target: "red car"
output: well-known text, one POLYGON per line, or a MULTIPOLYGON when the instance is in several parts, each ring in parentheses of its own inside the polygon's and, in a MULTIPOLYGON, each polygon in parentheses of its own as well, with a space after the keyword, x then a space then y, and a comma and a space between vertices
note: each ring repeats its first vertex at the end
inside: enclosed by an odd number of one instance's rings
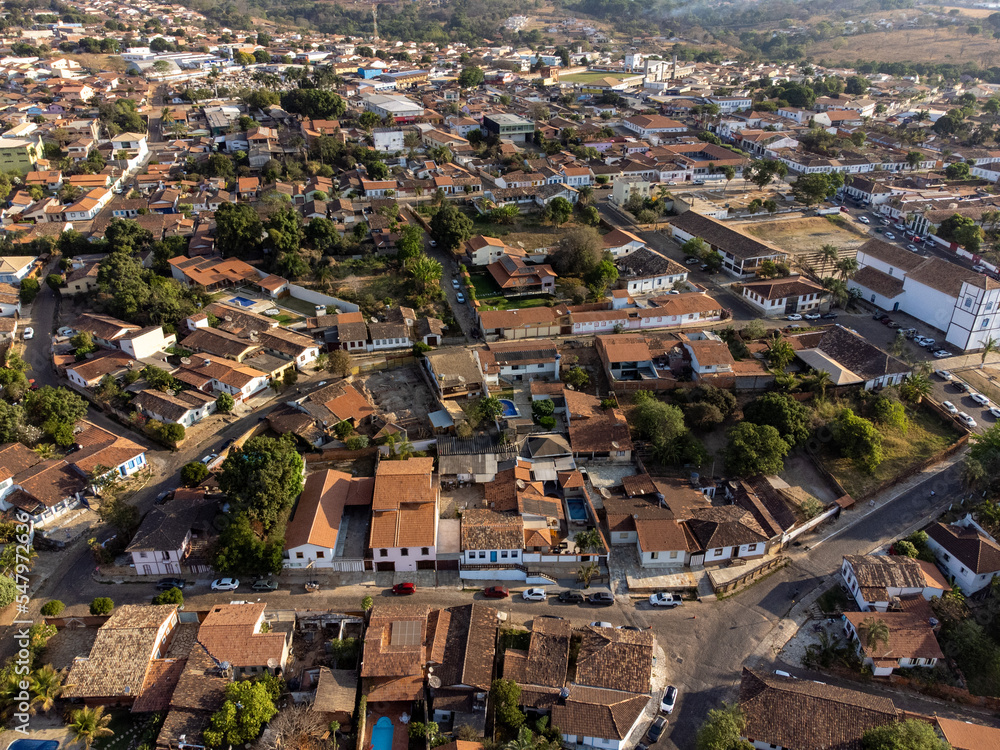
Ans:
POLYGON ((393 585, 392 590, 393 594, 398 595, 405 595, 414 594, 416 591, 416 587, 414 583, 410 582, 406 582, 393 585))
POLYGON ((483 594, 485 598, 493 598, 497 599, 506 598, 509 596, 509 592, 506 587, 498 586, 492 586, 485 589, 484 590, 483 594))

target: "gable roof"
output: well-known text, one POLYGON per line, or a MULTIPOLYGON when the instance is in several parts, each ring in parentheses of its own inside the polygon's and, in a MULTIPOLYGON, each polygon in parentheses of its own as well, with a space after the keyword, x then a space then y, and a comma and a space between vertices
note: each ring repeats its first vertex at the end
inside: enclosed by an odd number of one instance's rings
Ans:
POLYGON ((1000 570, 1000 545, 975 527, 936 523, 926 529, 927 534, 975 574, 994 573, 1000 570))
POLYGON ((585 685, 637 693, 648 693, 650 689, 650 676, 652 667, 655 638, 651 630, 631 631, 590 626, 584 629, 577 659, 576 682, 585 685))
POLYGON ((198 632, 198 640, 213 658, 220 662, 228 662, 235 667, 267 666, 270 659, 281 661, 287 636, 280 632, 262 633, 257 631, 258 622, 262 619, 266 604, 262 602, 247 603, 214 605, 202 622, 198 632))
POLYGON ((647 695, 571 685, 569 696, 564 703, 557 703, 552 706, 552 725, 559 727, 562 733, 613 740, 623 740, 640 717, 650 699, 647 695))
POLYGON ((761 257, 787 257, 787 253, 776 247, 758 240, 716 220, 689 210, 669 220, 669 224, 687 233, 702 239, 711 245, 744 260, 761 257))
POLYGON ((694 517, 687 522, 689 528, 703 549, 737 546, 766 542, 768 537, 750 512, 738 506, 728 506, 712 507, 695 510, 694 517))
POLYGON ((950 591, 950 587, 935 565, 898 555, 848 555, 843 558, 851 566, 865 601, 870 602, 888 601, 888 588, 911 589, 939 588, 950 591))
POLYGON ((334 470, 313 472, 307 476, 292 518, 287 524, 285 538, 285 549, 289 550, 307 544, 334 549, 336 545, 342 515, 346 505, 370 505, 374 489, 374 480, 370 478, 353 478, 346 473, 334 470))
POLYGON ((521 684, 528 684, 561 688, 565 683, 568 666, 572 624, 567 620, 537 617, 531 621, 531 633, 528 650, 507 649, 505 653, 503 677, 521 684))

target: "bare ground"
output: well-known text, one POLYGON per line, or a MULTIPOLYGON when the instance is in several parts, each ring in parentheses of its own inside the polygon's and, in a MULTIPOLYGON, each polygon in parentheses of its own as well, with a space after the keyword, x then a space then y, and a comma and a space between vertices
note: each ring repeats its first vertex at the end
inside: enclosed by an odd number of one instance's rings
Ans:
POLYGON ((1000 58, 1000 45, 994 40, 981 35, 969 36, 964 26, 927 29, 908 29, 859 35, 837 40, 825 40, 811 45, 809 51, 810 59, 825 60, 831 63, 852 63, 859 59, 883 62, 949 62, 954 63, 975 62, 985 67, 996 65, 1000 58))
POLYGON ((739 227, 747 234, 769 242, 794 255, 799 255, 817 252, 826 244, 830 244, 842 250, 853 250, 865 243, 868 237, 857 231, 848 223, 837 224, 824 217, 812 217, 751 223, 739 227))

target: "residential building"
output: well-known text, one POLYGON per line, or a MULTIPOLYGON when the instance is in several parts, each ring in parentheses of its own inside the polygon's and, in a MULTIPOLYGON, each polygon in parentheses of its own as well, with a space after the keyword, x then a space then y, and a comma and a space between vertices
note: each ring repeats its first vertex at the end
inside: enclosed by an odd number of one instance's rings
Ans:
POLYGON ((764 317, 771 317, 820 311, 828 304, 830 295, 822 286, 802 277, 791 277, 782 279, 748 282, 743 285, 742 298, 757 312, 764 317))
MULTIPOLYGON (((37 260, 36 256, 6 256, 0 258, 0 283, 18 286, 23 279, 30 275, 34 268, 37 260)), ((0 146, 3 146, 3 139, 0 139, 0 146)))
POLYGON ((482 129, 486 132, 494 135, 503 140, 525 143, 532 139, 535 129, 535 125, 532 121, 513 114, 493 114, 484 116, 482 122, 482 129))
POLYGON ((404 460, 381 460, 376 470, 369 541, 376 570, 409 571, 435 567, 438 530, 439 485, 433 473, 433 458, 411 458, 404 460))
POLYGON ((936 722, 944 738, 950 745, 953 750, 992 750, 1000 745, 1000 729, 964 720, 946 718, 938 715, 936 722))
POLYGON ((631 460, 632 442, 627 422, 621 410, 616 407, 604 408, 597 397, 574 390, 565 389, 563 395, 566 405, 565 415, 573 454, 578 460, 599 459, 615 462, 627 462, 631 460))
POLYGON ((934 564, 898 555, 853 555, 844 557, 840 572, 850 592, 862 612, 874 611, 886 612, 892 602, 902 597, 918 595, 929 601, 932 597, 940 597, 951 588, 943 575, 934 564))
POLYGON ((21 304, 18 290, 9 283, 0 283, 0 317, 6 317, 20 315, 21 309, 21 304))
POLYGON ((132 402, 136 409, 146 417, 166 423, 179 424, 188 428, 199 422, 206 417, 216 412, 216 397, 198 390, 181 390, 173 394, 147 388, 136 395, 132 402))
POLYGON ((818 337, 805 334, 793 337, 802 347, 795 350, 796 357, 810 368, 829 373, 831 383, 836 386, 859 385, 868 390, 898 384, 912 372, 912 367, 883 351, 857 333, 838 324, 825 329, 818 337))
POLYGON ((620 288, 625 290, 631 295, 639 295, 666 292, 687 281, 688 273, 683 266, 651 249, 643 247, 615 260, 615 264, 619 271, 618 283, 620 288))
POLYGON ((637 134, 644 139, 660 140, 665 135, 684 133, 689 129, 683 123, 660 115, 638 115, 622 120, 623 127, 637 134))
POLYGON ((287 524, 285 535, 284 564, 285 568, 329 568, 334 566, 344 511, 347 506, 372 506, 375 479, 367 477, 354 478, 343 472, 329 469, 312 473, 307 476, 292 517, 287 524))
POLYGON ((41 136, 29 139, 0 138, 0 168, 5 172, 12 172, 24 175, 35 170, 37 162, 44 158, 44 150, 41 136))
POLYGON ((558 352, 555 342, 551 340, 538 340, 540 341, 502 342, 491 343, 473 352, 486 383, 491 386, 499 385, 500 381, 511 383, 526 380, 541 379, 559 381, 561 356, 558 352))
POLYGON ((508 297, 535 294, 552 294, 555 290, 555 281, 557 276, 549 264, 529 264, 519 257, 507 255, 503 255, 499 260, 487 266, 487 270, 493 278, 504 296, 508 297))
POLYGON ((718 252, 723 258, 722 270, 738 279, 754 277, 762 262, 768 260, 774 262, 784 262, 788 256, 786 252, 774 246, 745 234, 717 220, 689 210, 668 220, 667 226, 673 237, 681 243, 693 238, 700 238, 708 245, 710 250, 718 252))
POLYGON ((217 664, 228 663, 236 679, 251 678, 265 672, 281 676, 290 658, 292 639, 292 623, 273 621, 268 623, 268 628, 264 628, 266 603, 261 602, 241 602, 213 606, 200 624, 197 639, 217 664))
POLYGON ((82 388, 92 388, 97 386, 106 375, 117 377, 135 365, 134 360, 127 355, 116 350, 105 350, 95 353, 92 359, 86 359, 76 364, 66 368, 66 375, 70 382, 82 388))
POLYGON ((934 615, 927 601, 920 596, 899 599, 897 609, 885 612, 845 612, 844 617, 844 632, 858 651, 864 664, 870 667, 874 676, 888 677, 896 669, 920 667, 933 668, 944 656, 936 638, 933 625, 934 615), (866 630, 872 621, 885 624, 888 635, 888 642, 877 641, 869 642, 866 630))
POLYGON ((477 396, 487 394, 488 390, 475 353, 463 348, 454 348, 425 353, 423 363, 438 398, 442 400, 477 396))
POLYGON ((206 573, 212 570, 209 555, 209 545, 214 535, 212 526, 216 515, 215 500, 206 500, 204 489, 176 489, 173 498, 163 505, 155 505, 144 517, 125 552, 131 555, 135 572, 140 575, 179 575, 185 573, 206 573))
POLYGON ((1000 544, 968 515, 955 524, 935 523, 925 529, 928 536, 927 544, 939 564, 957 587, 967 596, 973 596, 989 588, 994 580, 1000 573, 1000 544))

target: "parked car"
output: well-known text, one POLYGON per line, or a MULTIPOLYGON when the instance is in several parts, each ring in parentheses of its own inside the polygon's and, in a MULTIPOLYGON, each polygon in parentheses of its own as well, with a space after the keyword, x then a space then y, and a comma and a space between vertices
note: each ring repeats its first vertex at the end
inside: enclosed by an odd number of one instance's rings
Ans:
POLYGON ((944 349, 940 349, 932 352, 932 357, 940 359, 951 357, 951 353, 944 349))
POLYGON ((278 589, 278 583, 272 579, 261 579, 253 583, 252 588, 253 591, 264 592, 274 591, 278 589))
POLYGON ((822 315, 821 318, 825 320, 835 320, 838 318, 838 314, 830 312, 822 315))
POLYGON ((872 319, 876 321, 880 321, 888 317, 889 316, 885 313, 874 313, 872 319))
POLYGON ((240 586, 240 580, 233 578, 222 578, 214 580, 211 586, 212 590, 217 591, 234 591, 240 586))
POLYGON ((621 625, 623 626, 618 626, 617 630, 622 630, 634 632, 641 632, 643 629, 637 626, 631 625, 621 625))
POLYGON ((458 303, 463 304, 464 304, 466 300, 464 295, 460 290, 456 295, 456 299, 458 303))
POLYGON ((820 313, 806 313, 803 317, 807 320, 818 320, 822 317, 820 313))
POLYGON ((915 253, 919 252, 919 250, 916 246, 912 244, 908 244, 907 246, 907 250, 908 250, 915 253))
POLYGON ((885 325, 886 326, 890 326, 894 324, 894 322, 891 318, 887 317, 880 319, 881 324, 885 325))
POLYGON ((614 604, 614 596, 609 592, 597 592, 589 595, 587 599, 589 604, 600 606, 609 606, 614 604))
POLYGON ((485 598, 507 598, 509 595, 509 591, 506 587, 500 586, 491 586, 484 589, 483 594, 485 598))
POLYGON ((965 424, 968 428, 974 428, 977 426, 977 422, 968 414, 964 412, 959 412, 958 419, 965 424))
POLYGON ((159 591, 166 591, 173 588, 184 589, 187 584, 185 580, 178 578, 165 578, 158 581, 155 588, 159 591))
POLYGON ((988 411, 991 416, 995 419, 1000 419, 1000 408, 995 407, 991 407, 988 411))
POLYGON ((522 592, 522 598, 527 601, 546 601, 547 594, 544 588, 529 588, 522 592))
POLYGON ((410 582, 402 582, 404 583, 395 584, 392 588, 392 593, 395 595, 408 595, 416 593, 416 587, 414 583, 410 582))
POLYGON ((455 290, 459 290, 460 288, 460 283, 458 279, 453 277, 452 281, 452 285, 455 290))
POLYGON ((959 411, 955 405, 951 402, 946 400, 942 402, 942 406, 949 414, 954 415, 958 415, 959 411))
POLYGON ((669 714, 674 710, 678 694, 678 689, 674 686, 668 686, 661 700, 660 711, 669 714))
POLYGON ((664 716, 658 716, 653 722, 647 733, 647 737, 651 743, 656 743, 660 738, 667 727, 668 721, 664 716))
POLYGON ((201 463, 207 465, 218 457, 216 453, 211 453, 201 459, 201 463))
POLYGON ((988 398, 982 394, 973 391, 969 393, 969 398, 979 405, 986 407, 990 406, 990 402, 988 398))
POLYGON ((694 265, 699 263, 700 259, 696 257, 689 257, 683 262, 687 265, 694 265))
POLYGON ((870 224, 870 220, 865 216, 861 216, 857 218, 860 222, 867 225, 870 224))
POLYGON ((614 625, 612 623, 604 621, 595 621, 590 623, 590 627, 603 628, 614 628, 614 625))
POLYGON ((905 329, 901 329, 900 333, 904 335, 904 337, 908 339, 912 339, 916 337, 918 333, 917 329, 913 328, 907 328, 905 329))
POLYGON ((891 232, 887 231, 883 233, 885 237, 890 240, 895 240, 896 236, 891 232))
POLYGON ((945 381, 953 381, 953 376, 951 372, 946 370, 937 370, 933 373, 940 378, 945 381))
POLYGON ((981 273, 985 272, 987 270, 985 266, 981 264, 976 264, 972 266, 972 270, 981 273))
POLYGON ((586 601, 585 595, 578 591, 566 590, 559 593, 558 597, 558 601, 566 603, 581 604, 586 601))
POLYGON ((963 393, 968 392, 969 388, 964 382, 959 380, 952 381, 952 386, 959 392, 963 393))
POLYGON ((26 327, 23 332, 23 340, 27 341, 33 339, 34 333, 33 328, 29 327, 26 327))
POLYGON ((683 602, 679 595, 666 592, 659 592, 649 596, 649 601, 650 605, 660 607, 671 607, 681 606, 683 602))
POLYGON ((157 505, 161 505, 167 502, 174 497, 174 490, 164 490, 159 493, 155 499, 154 504, 157 505))
POLYGON ((786 320, 793 321, 801 321, 803 318, 803 316, 799 314, 791 314, 786 316, 786 320))

